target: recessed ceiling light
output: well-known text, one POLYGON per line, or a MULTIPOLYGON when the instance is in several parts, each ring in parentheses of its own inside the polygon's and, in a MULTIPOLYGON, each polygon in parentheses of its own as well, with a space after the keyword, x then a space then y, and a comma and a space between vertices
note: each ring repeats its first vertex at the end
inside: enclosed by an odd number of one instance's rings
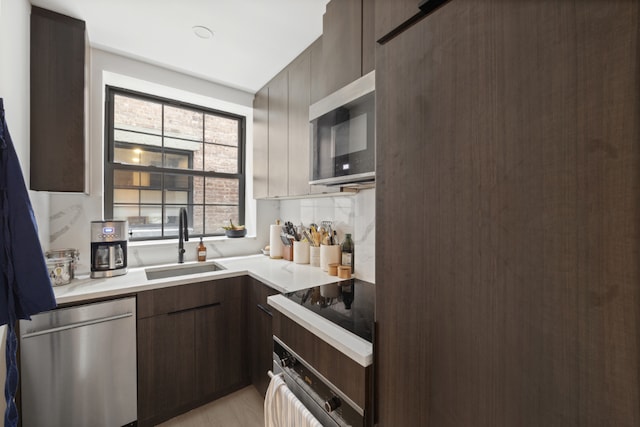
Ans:
POLYGON ((196 36, 203 39, 209 39, 213 37, 213 32, 208 28, 204 26, 193 26, 192 29, 196 36))

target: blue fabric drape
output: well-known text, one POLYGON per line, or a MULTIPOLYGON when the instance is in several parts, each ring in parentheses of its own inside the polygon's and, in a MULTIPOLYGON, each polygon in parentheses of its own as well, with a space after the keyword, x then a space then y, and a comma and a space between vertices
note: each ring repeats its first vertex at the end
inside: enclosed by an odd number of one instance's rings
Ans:
POLYGON ((39 240, 35 218, 20 166, 6 123, 3 99, 0 98, 0 280, 0 325, 7 324, 6 358, 7 372, 5 386, 5 397, 7 404, 5 415, 5 427, 18 425, 18 416, 14 398, 18 384, 18 370, 16 356, 18 343, 15 328, 17 319, 30 319, 30 315, 55 308, 56 304, 43 253, 39 240))

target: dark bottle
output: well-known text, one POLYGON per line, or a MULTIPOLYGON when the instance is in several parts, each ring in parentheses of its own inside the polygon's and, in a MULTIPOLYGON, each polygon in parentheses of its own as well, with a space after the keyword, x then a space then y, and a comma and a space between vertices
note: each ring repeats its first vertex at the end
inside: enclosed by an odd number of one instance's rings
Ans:
POLYGON ((354 244, 350 234, 346 234, 345 240, 343 242, 341 246, 342 254, 341 264, 346 266, 350 266, 353 275, 354 269, 354 244))

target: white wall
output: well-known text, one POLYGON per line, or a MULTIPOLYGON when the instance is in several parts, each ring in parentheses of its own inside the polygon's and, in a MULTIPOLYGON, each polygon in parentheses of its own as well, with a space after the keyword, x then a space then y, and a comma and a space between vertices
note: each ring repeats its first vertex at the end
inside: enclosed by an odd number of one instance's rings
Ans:
MULTIPOLYGON (((6 119, 28 188, 29 182, 30 134, 29 71, 30 9, 30 3, 26 0, 0 0, 0 52, 2 56, 0 63, 0 95, 4 100, 6 119)), ((29 192, 38 225, 40 240, 43 248, 47 249, 49 238, 48 218, 49 214, 49 193, 35 192, 29 192)))
MULTIPOLYGON (((2 56, 0 63, 0 96, 4 101, 7 122, 18 157, 28 186, 29 178, 29 130, 30 124, 29 117, 30 113, 29 92, 29 57, 30 5, 27 0, 0 0, 0 52, 2 56)), ((45 248, 48 241, 48 210, 49 196, 45 193, 30 192, 30 196, 39 227, 39 234, 41 242, 45 248)), ((4 384, 5 378, 5 346, 6 326, 1 326, 0 331, 0 384, 4 384)), ((4 413, 5 407, 5 400, 0 398, 0 413, 4 413)))
MULTIPOLYGON (((216 84, 132 59, 97 49, 91 49, 90 60, 90 87, 88 148, 89 194, 51 194, 50 244, 52 248, 72 247, 81 250, 79 273, 87 273, 90 269, 89 251, 90 245, 89 231, 90 221, 103 219, 104 129, 104 86, 110 85, 131 89, 247 116, 247 156, 248 176, 251 176, 253 136, 252 94, 216 84)), ((249 237, 243 239, 205 238, 209 258, 256 253, 268 242, 268 225, 277 215, 279 206, 277 202, 264 201, 256 202, 253 198, 252 179, 247 179, 246 204, 247 212, 245 221, 249 237)), ((129 263, 130 267, 177 262, 177 239, 160 242, 130 242, 129 263)), ((185 259, 189 261, 196 259, 196 241, 190 241, 185 246, 186 250, 185 259)))
POLYGON ((295 225, 302 223, 307 226, 311 223, 319 224, 324 220, 333 221, 334 227, 337 231, 339 240, 344 240, 345 233, 351 233, 355 244, 354 257, 355 276, 363 280, 375 283, 375 189, 365 189, 354 195, 290 200, 284 200, 280 202, 280 213, 282 221, 290 221, 295 225))

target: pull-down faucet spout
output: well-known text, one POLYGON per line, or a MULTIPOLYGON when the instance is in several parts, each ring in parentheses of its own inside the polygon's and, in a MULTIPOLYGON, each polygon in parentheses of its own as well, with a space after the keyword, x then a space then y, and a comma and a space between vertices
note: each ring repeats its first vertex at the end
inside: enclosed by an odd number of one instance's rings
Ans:
POLYGON ((179 235, 178 258, 178 263, 184 263, 184 253, 185 251, 184 246, 184 242, 189 240, 188 237, 188 230, 187 213, 186 208, 180 208, 179 219, 179 235))

